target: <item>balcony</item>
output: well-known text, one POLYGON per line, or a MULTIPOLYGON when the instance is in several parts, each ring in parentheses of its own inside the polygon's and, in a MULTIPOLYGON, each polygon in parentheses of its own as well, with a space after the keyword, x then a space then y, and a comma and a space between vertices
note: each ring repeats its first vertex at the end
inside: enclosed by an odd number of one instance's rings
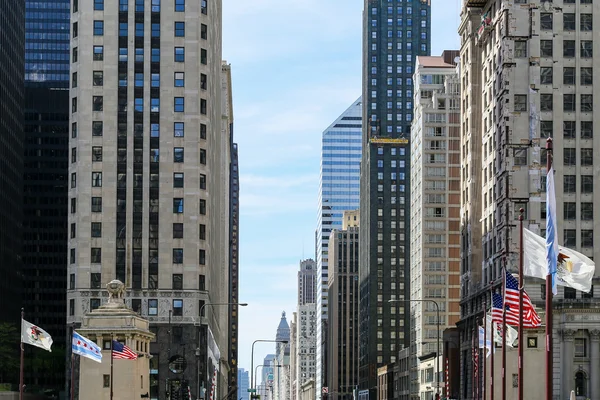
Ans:
POLYGON ((487 0, 465 0, 464 3, 467 7, 480 7, 480 8, 484 7, 487 2, 487 0))

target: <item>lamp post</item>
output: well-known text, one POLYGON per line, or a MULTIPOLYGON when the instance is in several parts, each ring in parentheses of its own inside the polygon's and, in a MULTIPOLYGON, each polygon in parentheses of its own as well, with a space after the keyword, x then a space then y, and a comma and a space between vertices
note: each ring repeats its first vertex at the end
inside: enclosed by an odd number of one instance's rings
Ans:
POLYGON ((436 365, 436 370, 437 370, 435 379, 436 387, 436 397, 438 400, 440 399, 440 395, 439 391, 440 387, 439 377, 440 371, 439 361, 440 353, 440 322, 439 305, 437 301, 430 299, 404 299, 402 300, 389 300, 388 303, 403 302, 419 302, 423 303, 426 302, 430 302, 434 304, 436 308, 437 322, 437 342, 436 365))
MULTIPOLYGON (((202 323, 203 313, 205 306, 223 306, 236 305, 245 307, 249 303, 205 303, 200 307, 199 314, 202 323)), ((201 384, 200 379, 200 361, 201 357, 200 350, 199 346, 196 350, 197 362, 197 369, 198 367, 197 374, 198 378, 197 379, 197 400, 201 399, 200 395, 201 390, 200 385, 201 384)), ((208 347, 208 342, 207 345, 208 347)))
POLYGON ((254 345, 258 342, 280 343, 288 344, 287 343, 289 342, 286 340, 273 340, 257 339, 252 343, 251 352, 251 388, 255 389, 254 384, 254 370, 253 359, 254 345))

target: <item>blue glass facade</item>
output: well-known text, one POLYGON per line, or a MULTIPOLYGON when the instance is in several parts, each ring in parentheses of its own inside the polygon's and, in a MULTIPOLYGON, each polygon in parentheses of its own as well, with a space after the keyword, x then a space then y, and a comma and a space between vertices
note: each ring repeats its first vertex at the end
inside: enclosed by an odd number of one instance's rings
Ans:
POLYGON ((29 84, 68 88, 69 78, 70 10, 70 0, 26 0, 26 6, 25 27, 26 31, 25 36, 25 80, 29 84))
MULTIPOLYGON (((356 210, 359 206, 359 184, 362 141, 362 100, 359 98, 323 132, 322 141, 321 176, 319 191, 317 230, 316 240, 317 256, 317 315, 321 315, 322 323, 317 325, 316 373, 317 387, 326 386, 327 378, 327 336, 328 302, 327 298, 328 264, 328 249, 329 237, 332 230, 342 228, 343 210, 356 210)), ((320 389, 316 392, 321 393, 320 389)))

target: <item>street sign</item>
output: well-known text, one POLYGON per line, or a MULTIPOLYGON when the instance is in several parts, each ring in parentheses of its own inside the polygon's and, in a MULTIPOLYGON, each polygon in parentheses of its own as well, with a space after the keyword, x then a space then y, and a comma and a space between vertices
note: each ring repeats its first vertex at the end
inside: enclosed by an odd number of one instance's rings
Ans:
POLYGON ((256 393, 256 389, 252 388, 249 388, 247 389, 248 393, 256 393))

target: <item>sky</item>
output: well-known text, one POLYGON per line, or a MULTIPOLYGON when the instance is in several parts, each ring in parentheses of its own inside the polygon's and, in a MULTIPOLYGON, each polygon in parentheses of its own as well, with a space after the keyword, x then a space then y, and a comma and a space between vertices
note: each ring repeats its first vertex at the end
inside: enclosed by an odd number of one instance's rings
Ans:
MULTIPOLYGON (((239 301, 250 305, 240 308, 239 337, 239 367, 250 370, 252 343, 259 338, 273 340, 284 310, 290 323, 297 304, 297 273, 301 259, 315 258, 315 231, 317 223, 321 135, 326 128, 361 95, 362 19, 363 0, 223 0, 223 57, 232 67, 234 122, 234 139, 239 144, 240 182, 240 280, 239 301)), ((441 55, 443 49, 459 49, 458 26, 461 0, 432 0, 432 55, 441 55)), ((260 365, 266 354, 274 352, 275 343, 256 343, 254 350, 254 366, 260 365)))

